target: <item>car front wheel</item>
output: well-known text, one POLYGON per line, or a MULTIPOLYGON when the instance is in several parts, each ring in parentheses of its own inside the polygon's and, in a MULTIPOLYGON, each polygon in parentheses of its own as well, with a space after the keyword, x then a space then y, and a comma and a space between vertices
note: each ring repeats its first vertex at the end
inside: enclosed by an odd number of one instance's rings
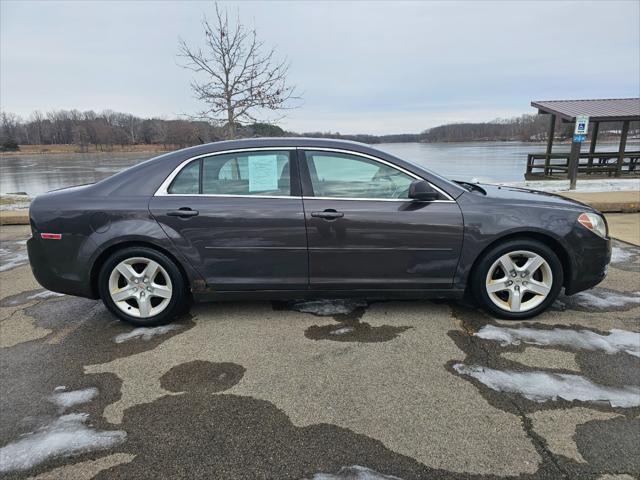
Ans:
POLYGON ((472 278, 472 287, 475 297, 487 311, 499 317, 509 319, 526 319, 537 315, 550 306, 557 297, 563 285, 563 272, 562 265, 557 255, 546 245, 538 241, 522 239, 508 241, 493 248, 480 259, 472 278))
POLYGON ((132 247, 116 252, 104 263, 99 275, 99 288, 101 297, 108 309, 122 320, 140 326, 152 326, 168 323, 184 311, 187 305, 186 287, 183 276, 174 262, 165 255, 153 249, 142 247, 132 247))

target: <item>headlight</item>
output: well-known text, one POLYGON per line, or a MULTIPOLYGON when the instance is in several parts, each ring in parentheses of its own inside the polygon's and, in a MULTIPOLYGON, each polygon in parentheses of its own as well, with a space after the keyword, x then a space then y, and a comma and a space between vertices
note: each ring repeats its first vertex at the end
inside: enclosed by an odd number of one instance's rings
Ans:
POLYGON ((578 218, 578 222, 582 225, 596 234, 603 238, 607 238, 607 229, 606 224, 604 220, 600 215, 593 213, 582 213, 578 218))

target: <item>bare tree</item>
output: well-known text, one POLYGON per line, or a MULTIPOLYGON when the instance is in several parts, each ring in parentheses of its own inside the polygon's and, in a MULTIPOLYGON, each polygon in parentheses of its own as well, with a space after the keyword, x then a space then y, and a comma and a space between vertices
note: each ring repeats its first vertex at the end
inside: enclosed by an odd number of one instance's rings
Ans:
POLYGON ((215 11, 216 15, 214 25, 205 17, 202 23, 205 35, 205 47, 191 48, 180 38, 178 58, 183 59, 183 67, 197 73, 198 77, 192 80, 191 87, 197 98, 206 104, 206 108, 197 114, 197 118, 210 121, 220 125, 226 123, 227 138, 235 138, 236 125, 246 121, 255 122, 260 111, 280 111, 290 108, 289 101, 297 98, 294 91, 295 87, 287 84, 288 62, 276 60, 274 48, 266 51, 263 42, 259 41, 255 30, 248 30, 237 17, 235 25, 230 25, 227 12, 221 12, 216 3, 215 11))

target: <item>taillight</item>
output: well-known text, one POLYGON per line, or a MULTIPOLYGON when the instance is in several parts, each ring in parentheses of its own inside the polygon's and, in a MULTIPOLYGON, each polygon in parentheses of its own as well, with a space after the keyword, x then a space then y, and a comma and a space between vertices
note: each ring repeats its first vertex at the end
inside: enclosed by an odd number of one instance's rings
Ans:
POLYGON ((41 233, 40 235, 42 239, 47 240, 61 240, 62 236, 62 234, 54 233, 41 233))

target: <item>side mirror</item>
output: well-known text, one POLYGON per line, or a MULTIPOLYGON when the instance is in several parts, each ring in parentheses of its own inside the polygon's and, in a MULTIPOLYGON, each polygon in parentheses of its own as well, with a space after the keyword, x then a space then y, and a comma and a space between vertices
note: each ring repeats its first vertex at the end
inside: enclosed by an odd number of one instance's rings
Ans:
POLYGON ((410 184, 409 191, 409 198, 420 201, 433 201, 438 199, 440 195, 427 181, 423 180, 415 180, 410 184))

